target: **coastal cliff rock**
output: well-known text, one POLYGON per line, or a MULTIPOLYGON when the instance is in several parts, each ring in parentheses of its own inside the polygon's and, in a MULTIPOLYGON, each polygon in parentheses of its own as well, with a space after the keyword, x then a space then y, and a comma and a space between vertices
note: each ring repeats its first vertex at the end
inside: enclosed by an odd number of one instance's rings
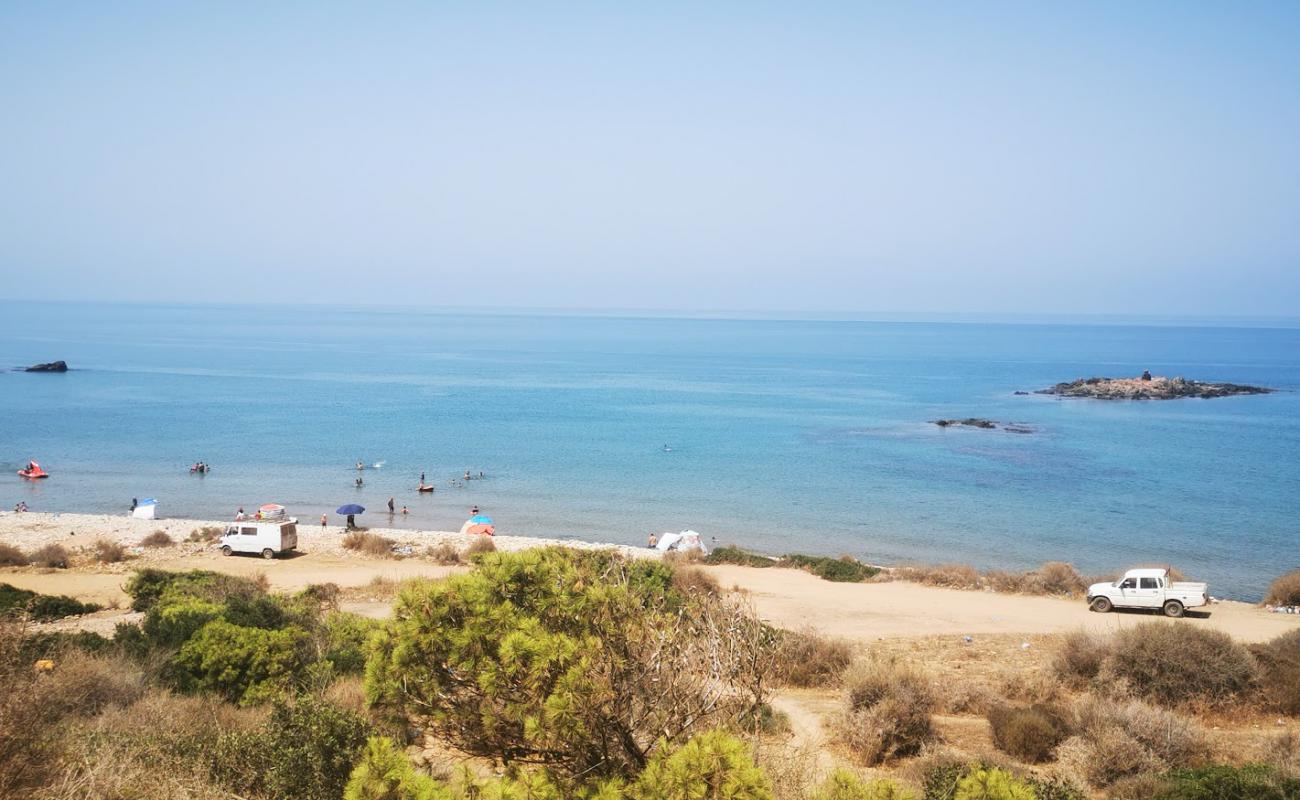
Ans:
POLYGON ((1040 394, 1112 400, 1162 400, 1195 397, 1204 399, 1240 395, 1266 394, 1275 391, 1269 388, 1229 383, 1207 383, 1182 378, 1152 377, 1148 371, 1138 378, 1118 378, 1096 377, 1060 383, 1035 393, 1040 394))
POLYGON ((26 372, 68 372, 68 367, 65 361, 59 360, 58 361, 33 365, 25 369, 26 372))

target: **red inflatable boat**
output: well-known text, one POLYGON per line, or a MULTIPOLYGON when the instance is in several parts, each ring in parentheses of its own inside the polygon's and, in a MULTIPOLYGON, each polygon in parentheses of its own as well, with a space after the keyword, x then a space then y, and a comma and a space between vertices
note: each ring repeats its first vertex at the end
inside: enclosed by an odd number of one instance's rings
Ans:
POLYGON ((37 479, 48 478, 50 474, 43 470, 37 462, 30 461, 27 468, 22 470, 18 470, 17 473, 21 477, 29 479, 37 479))

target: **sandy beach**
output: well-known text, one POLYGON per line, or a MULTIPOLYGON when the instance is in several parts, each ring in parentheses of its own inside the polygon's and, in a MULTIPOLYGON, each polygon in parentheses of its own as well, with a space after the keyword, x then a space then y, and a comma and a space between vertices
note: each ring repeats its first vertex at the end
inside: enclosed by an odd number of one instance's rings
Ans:
MULTIPOLYGON (((185 541, 193 531, 227 523, 188 519, 135 520, 121 516, 8 512, 0 515, 0 540, 30 550, 51 543, 60 543, 71 552, 91 548, 101 537, 128 546, 134 558, 114 564, 78 563, 66 570, 43 570, 31 567, 0 569, 0 580, 23 588, 126 608, 123 583, 135 569, 148 566, 179 570, 206 569, 241 575, 264 574, 274 590, 293 591, 314 583, 334 583, 346 589, 421 577, 441 577, 465 568, 439 565, 421 558, 391 559, 369 557, 342 548, 343 528, 299 525, 299 552, 292 557, 270 561, 248 556, 223 557, 213 545, 185 541), (160 529, 178 542, 170 548, 145 549, 135 546, 143 537, 160 529)), ((1081 629, 1109 631, 1162 618, 1148 613, 1091 614, 1081 600, 940 588, 902 581, 831 583, 801 570, 724 565, 701 567, 715 576, 722 587, 744 592, 760 616, 778 627, 796 629, 811 625, 825 633, 862 643, 883 639, 958 635, 1047 635, 1081 629)), ((1300 625, 1300 616, 1273 614, 1251 604, 1225 600, 1174 624, 1196 625, 1223 631, 1244 642, 1265 641, 1300 625)), ((553 545, 581 548, 612 548, 632 557, 659 557, 649 549, 578 541, 501 535, 493 538, 497 549, 510 551, 553 545)), ((419 554, 427 547, 447 542, 462 548, 473 538, 453 532, 370 528, 419 554)), ((351 609, 376 617, 387 614, 387 599, 378 591, 373 599, 360 592, 351 609)), ((105 611, 99 617, 109 619, 123 612, 105 611)))

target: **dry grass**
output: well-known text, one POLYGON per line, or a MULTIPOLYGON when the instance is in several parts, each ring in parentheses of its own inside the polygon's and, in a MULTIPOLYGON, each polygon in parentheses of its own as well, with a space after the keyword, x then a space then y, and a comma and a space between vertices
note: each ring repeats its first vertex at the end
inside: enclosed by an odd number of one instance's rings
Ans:
POLYGON ((1027 707, 1000 705, 990 709, 987 716, 994 744, 1000 750, 1022 761, 1030 763, 1041 763, 1052 759, 1055 749, 1069 734, 1068 722, 1061 710, 1047 705, 1035 705, 1027 707))
POLYGON ((702 570, 694 567, 678 567, 673 570, 672 582, 675 589, 684 594, 700 594, 717 596, 721 595, 721 588, 716 578, 702 570))
POLYGON ((128 555, 126 549, 120 543, 101 538, 94 543, 94 557, 97 562, 102 563, 119 563, 127 559, 128 555))
POLYGON ((1292 716, 1300 716, 1300 628, 1277 637, 1269 642, 1250 648, 1259 665, 1259 698, 1264 708, 1292 716))
POLYGON ((1111 640, 1107 637, 1087 631, 1079 630, 1065 635, 1052 661, 1052 670, 1055 675, 1068 685, 1080 689, 1097 677, 1112 649, 1111 640))
POLYGON ((1139 701, 1118 701, 1089 696, 1080 700, 1073 710, 1072 726, 1077 732, 1057 748, 1058 760, 1079 779, 1095 787, 1103 788, 1123 779, 1149 772, 1159 772, 1190 765, 1207 754, 1208 748, 1202 732, 1193 722, 1169 711, 1153 707, 1139 701))
POLYGON ((147 548, 162 548, 174 546, 175 542, 173 539, 165 530, 159 529, 145 537, 139 542, 140 546, 147 548))
POLYGON ((810 626, 801 630, 781 633, 775 662, 775 674, 778 681, 786 685, 813 688, 833 687, 839 684, 841 677, 852 661, 853 648, 846 640, 825 636, 810 626))
POLYGON ((1271 583, 1265 599, 1265 604, 1278 605, 1300 605, 1300 568, 1280 576, 1271 583))
POLYGON ((29 559, 19 548, 9 544, 0 542, 0 566, 25 566, 29 564, 29 559))
POLYGON ((680 566, 700 563, 705 560, 705 555, 698 550, 691 550, 681 551, 673 550, 664 553, 662 559, 664 563, 674 566, 680 566))
POLYGON ((1153 622, 1125 629, 1115 635, 1114 644, 1102 667, 1101 678, 1110 684, 1123 683, 1134 694, 1165 706, 1184 706, 1223 707, 1251 693, 1256 685, 1258 668, 1254 658, 1249 651, 1226 634, 1189 625, 1153 622))
POLYGON ((497 548, 493 539, 484 535, 480 535, 473 540, 466 549, 465 554, 467 557, 472 559, 476 555, 495 552, 497 548))
POLYGON ((395 544, 393 540, 383 536, 363 531, 351 531, 344 536, 341 543, 343 548, 374 557, 393 558, 393 548, 395 544))
POLYGON ((913 665, 890 659, 876 657, 857 662, 844 675, 845 707, 836 723, 836 732, 840 740, 856 758, 869 766, 918 753, 934 736, 931 715, 936 704, 930 680, 913 665))
POLYGON ((211 543, 217 540, 222 536, 224 532, 222 528, 218 526, 204 526, 204 527, 193 529, 187 538, 189 542, 211 543))
POLYGON ((38 567, 64 569, 68 567, 70 558, 68 551, 59 544, 47 544, 31 553, 28 558, 29 563, 38 567))
POLYGON ((890 572, 894 578, 940 587, 962 589, 983 589, 1003 593, 1079 597, 1085 593, 1088 583, 1071 565, 1063 562, 1047 562, 1036 570, 1021 573, 993 570, 981 573, 973 567, 963 564, 947 564, 935 566, 909 566, 896 568, 890 572))
POLYGON ((461 554, 457 547, 449 542, 444 541, 436 545, 428 547, 425 552, 425 557, 441 565, 460 565, 463 561, 461 554))

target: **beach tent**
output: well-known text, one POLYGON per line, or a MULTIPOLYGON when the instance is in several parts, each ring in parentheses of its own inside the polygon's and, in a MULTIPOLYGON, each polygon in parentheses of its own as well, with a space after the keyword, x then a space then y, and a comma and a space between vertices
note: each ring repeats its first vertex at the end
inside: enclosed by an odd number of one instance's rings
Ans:
POLYGON ((707 555, 707 550, 701 541, 700 534, 692 530, 685 530, 679 533, 666 532, 659 537, 656 545, 657 549, 663 552, 696 550, 707 555))
POLYGON ((483 515, 474 515, 464 523, 460 531, 461 534, 471 534, 494 535, 495 531, 494 525, 491 518, 483 515))
POLYGON ((131 513, 131 518, 142 519, 156 519, 156 513, 157 501, 152 498, 146 498, 139 501, 131 513))

